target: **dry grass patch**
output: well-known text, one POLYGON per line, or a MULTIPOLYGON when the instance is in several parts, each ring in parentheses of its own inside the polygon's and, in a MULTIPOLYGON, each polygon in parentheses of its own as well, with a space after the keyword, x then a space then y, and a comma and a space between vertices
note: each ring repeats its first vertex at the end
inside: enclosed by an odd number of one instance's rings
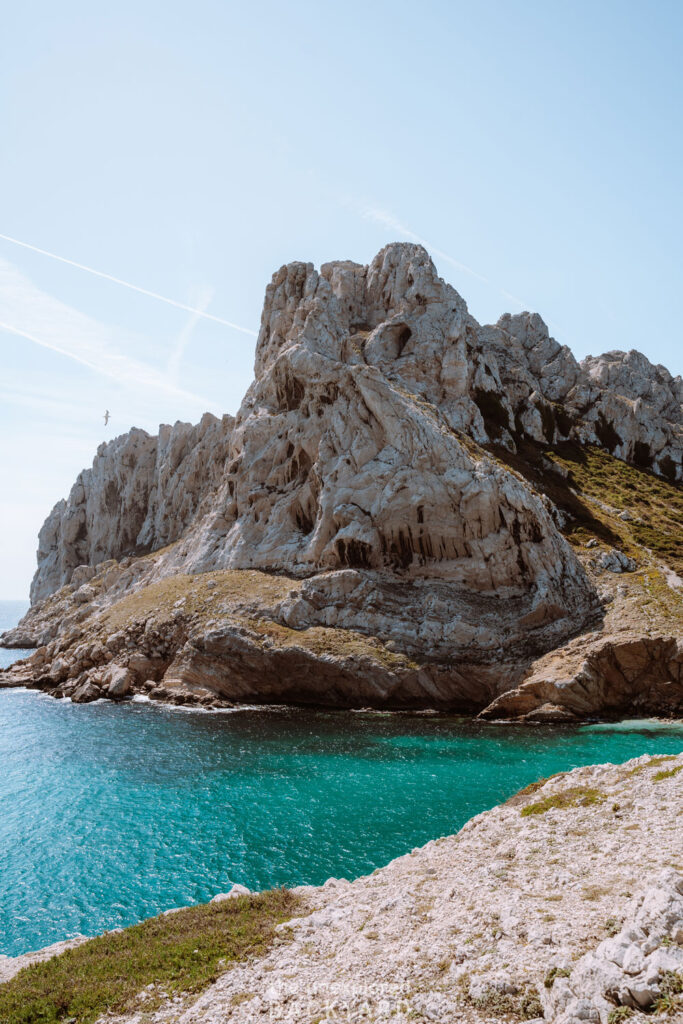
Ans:
POLYGON ((149 585, 124 597, 100 616, 99 623, 107 634, 154 616, 159 622, 168 621, 178 609, 186 616, 196 616, 201 623, 217 620, 237 619, 257 638, 268 640, 281 647, 300 647, 320 656, 371 658, 391 670, 419 669, 419 665, 401 653, 389 651, 380 640, 348 630, 319 626, 296 630, 269 619, 248 615, 248 606, 255 602, 264 607, 273 606, 301 587, 302 581, 294 578, 273 575, 255 570, 225 570, 194 575, 178 574, 149 585), (240 609, 245 609, 247 614, 240 614, 240 609), (182 599, 182 606, 174 607, 182 599))
POLYGON ((517 805, 525 800, 529 796, 535 793, 539 790, 544 787, 546 783, 553 779, 559 779, 568 773, 560 772, 547 777, 542 778, 529 784, 518 791, 506 800, 504 804, 513 806, 517 805))
POLYGON ((582 546, 592 536, 607 545, 617 547, 638 558, 646 547, 675 569, 683 571, 683 485, 662 479, 648 470, 625 463, 599 448, 567 442, 550 447, 520 438, 517 453, 513 455, 501 446, 493 446, 496 458, 515 470, 572 517, 566 531, 568 539, 582 546), (627 522, 618 517, 625 509, 633 516, 627 522), (561 469, 562 473, 551 469, 553 463, 561 469))
POLYGON ((543 814, 552 809, 564 810, 581 806, 588 806, 602 803, 606 797, 600 791, 594 788, 582 786, 570 788, 549 796, 540 801, 524 806, 520 812, 523 817, 543 814))
POLYGON ((161 915, 124 930, 95 938, 50 960, 25 968, 7 983, 0 985, 0 1021, 5 1024, 91 1024, 104 1013, 126 1014, 142 1008, 148 1013, 173 994, 195 994, 213 982, 228 964, 265 953, 276 938, 275 925, 292 918, 300 908, 302 900, 287 890, 279 889, 222 902, 186 908, 170 915, 161 915))
POLYGON ((675 776, 683 770, 683 765, 679 765, 670 769, 663 769, 655 773, 653 777, 653 781, 661 781, 675 776))
POLYGON ((102 614, 101 621, 111 632, 122 628, 133 621, 153 616, 163 620, 171 617, 179 600, 183 601, 182 612, 187 615, 196 615, 205 620, 225 612, 230 608, 256 601, 262 604, 275 604, 285 598, 291 590, 299 590, 302 581, 284 576, 273 575, 255 570, 223 570, 192 575, 180 574, 167 577, 127 595, 102 614))
POLYGON ((625 773, 625 777, 627 777, 639 774, 648 769, 658 767, 671 761, 676 759, 681 755, 661 755, 650 757, 647 761, 637 765, 625 773))

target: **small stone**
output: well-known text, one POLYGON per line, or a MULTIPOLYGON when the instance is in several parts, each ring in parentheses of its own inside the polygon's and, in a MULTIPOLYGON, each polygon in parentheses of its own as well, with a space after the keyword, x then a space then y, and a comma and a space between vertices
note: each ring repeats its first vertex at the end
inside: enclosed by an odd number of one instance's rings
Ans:
POLYGON ((220 893, 216 895, 211 899, 210 903, 218 903, 237 898, 243 895, 251 895, 251 890, 244 886, 236 882, 227 893, 220 893))

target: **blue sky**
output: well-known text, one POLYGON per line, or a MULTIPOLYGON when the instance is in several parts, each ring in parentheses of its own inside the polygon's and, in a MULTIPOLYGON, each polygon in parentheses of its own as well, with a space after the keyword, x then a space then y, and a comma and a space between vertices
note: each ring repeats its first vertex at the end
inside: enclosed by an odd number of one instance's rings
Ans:
MULTIPOLYGON (((462 293, 476 318, 491 323, 504 311, 537 310, 579 357, 614 348, 637 348, 678 374, 683 370, 677 306, 683 267, 682 137, 681 132, 683 3, 526 1, 409 3, 347 0, 346 4, 193 1, 101 4, 26 2, 5 6, 0 49, 0 232, 249 329, 257 330, 265 283, 282 262, 350 258, 365 263, 388 241, 418 237, 430 248, 440 273, 462 293)), ((29 586, 39 525, 101 442, 135 425, 154 431, 160 421, 197 420, 204 409, 234 412, 251 379, 255 338, 0 239, 0 481, 0 597, 22 597, 29 586), (113 414, 106 431, 101 418, 105 407, 113 414)))

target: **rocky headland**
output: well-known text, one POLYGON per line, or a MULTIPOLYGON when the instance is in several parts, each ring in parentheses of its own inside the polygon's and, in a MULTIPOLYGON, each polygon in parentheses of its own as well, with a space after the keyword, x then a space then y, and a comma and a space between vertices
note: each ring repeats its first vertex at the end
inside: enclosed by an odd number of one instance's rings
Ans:
POLYGON ((637 713, 680 715, 683 703, 683 381, 637 352, 611 352, 579 362, 552 338, 538 314, 504 315, 495 326, 479 326, 456 291, 438 277, 428 254, 418 245, 396 244, 384 248, 369 265, 292 263, 280 269, 268 285, 256 349, 255 378, 235 418, 206 415, 198 425, 163 426, 156 438, 136 429, 99 448, 92 468, 81 473, 68 498, 56 504, 40 533, 31 609, 19 626, 0 638, 3 645, 38 648, 31 657, 0 674, 0 686, 27 685, 78 702, 146 694, 154 699, 207 706, 236 702, 451 709, 492 718, 556 721, 637 713))

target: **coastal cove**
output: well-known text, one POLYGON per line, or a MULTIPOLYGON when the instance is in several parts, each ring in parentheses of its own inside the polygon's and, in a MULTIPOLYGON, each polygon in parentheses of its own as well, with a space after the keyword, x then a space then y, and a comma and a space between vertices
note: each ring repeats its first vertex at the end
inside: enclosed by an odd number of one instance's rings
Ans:
POLYGON ((578 765, 622 760, 643 754, 679 753, 683 744, 683 725, 652 720, 588 726, 494 726, 445 715, 318 712, 278 709, 241 710, 212 713, 137 702, 78 705, 22 690, 0 691, 0 756, 5 767, 0 809, 0 953, 13 956, 80 933, 91 935, 149 917, 167 908, 205 901, 237 881, 257 890, 277 885, 320 884, 331 876, 355 878, 436 837, 454 833, 472 816, 502 801, 528 782, 578 765))

